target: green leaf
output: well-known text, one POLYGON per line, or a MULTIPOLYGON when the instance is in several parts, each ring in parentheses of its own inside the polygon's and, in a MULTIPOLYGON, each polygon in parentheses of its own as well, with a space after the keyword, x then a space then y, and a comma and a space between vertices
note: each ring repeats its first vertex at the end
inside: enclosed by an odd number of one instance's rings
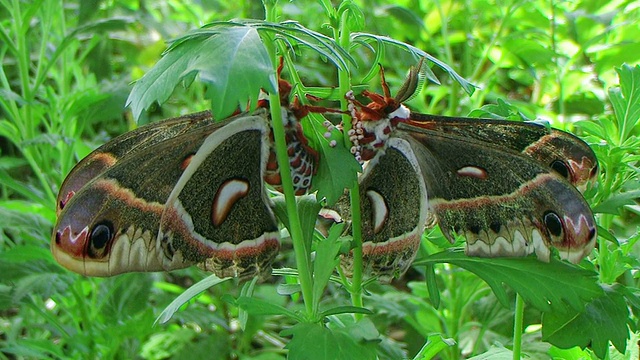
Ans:
POLYGON ((615 113, 620 133, 620 143, 624 142, 629 136, 640 119, 640 65, 632 67, 624 63, 621 68, 616 69, 619 76, 620 84, 620 88, 613 88, 609 89, 609 97, 615 113))
POLYGON ((523 113, 519 111, 518 107, 511 104, 503 99, 499 98, 496 100, 497 104, 488 104, 483 106, 479 109, 476 109, 470 112, 469 116, 473 117, 495 119, 503 120, 524 121, 530 121, 531 119, 527 118, 523 113))
POLYGON ((222 119, 229 116, 239 108, 244 109, 248 103, 255 107, 261 87, 269 92, 277 92, 277 82, 270 59, 256 30, 250 27, 219 27, 203 32, 188 34, 174 42, 154 68, 136 83, 127 101, 127 105, 131 106, 134 117, 138 119, 143 111, 155 103, 164 103, 170 96, 176 86, 181 82, 190 83, 197 74, 208 86, 208 94, 212 102, 212 112, 215 119, 222 119))
POLYGON ((300 322, 304 320, 302 317, 280 305, 275 304, 258 298, 241 296, 234 302, 237 306, 245 310, 252 315, 283 315, 292 319, 300 322))
POLYGON ((620 214, 620 213, 624 205, 631 205, 635 204, 636 199, 640 198, 640 190, 633 190, 631 191, 623 192, 612 195, 600 203, 592 209, 594 213, 604 213, 616 215, 620 214))
MULTIPOLYGON (((315 195, 304 195, 296 198, 298 211, 300 219, 300 225, 302 229, 305 246, 310 250, 315 225, 317 220, 318 214, 322 206, 316 200, 315 195)), ((288 230, 290 226, 284 196, 279 195, 272 198, 274 206, 273 209, 275 214, 280 221, 284 224, 288 230)))
POLYGON ((314 130, 305 133, 314 147, 320 152, 320 161, 316 175, 313 178, 313 191, 317 191, 317 198, 326 200, 329 205, 335 204, 340 197, 344 194, 344 189, 353 187, 357 180, 358 172, 362 170, 360 165, 351 153, 345 146, 341 133, 337 129, 331 133, 331 137, 327 139, 322 136, 327 130, 322 124, 322 120, 318 120, 319 115, 311 113, 309 123, 314 130), (328 142, 335 139, 335 146, 331 147, 328 142))
POLYGON ((456 342, 452 339, 448 338, 444 338, 439 334, 432 334, 434 335, 429 335, 425 344, 416 355, 413 360, 428 360, 434 357, 440 352, 448 347, 454 346, 456 342))
POLYGON ((115 322, 123 322, 149 307, 147 303, 150 296, 152 284, 152 279, 149 274, 139 273, 129 273, 115 277, 109 278, 106 282, 103 292, 100 297, 101 305, 99 312, 115 322), (130 285, 135 284, 135 286, 130 285))
POLYGON ((426 283, 430 299, 432 304, 435 309, 438 309, 440 305, 440 293, 437 285, 437 281, 435 271, 435 267, 431 264, 426 264, 425 275, 426 279, 426 283))
POLYGON ((156 319, 155 323, 159 322, 161 324, 168 322, 171 318, 183 305, 202 292, 218 284, 231 279, 227 278, 221 279, 214 275, 210 275, 210 276, 193 285, 186 290, 168 305, 156 319))
MULTIPOLYGON (((406 43, 384 36, 366 33, 354 33, 350 35, 353 43, 363 43, 374 42, 378 44, 379 46, 383 44, 403 48, 417 57, 423 57, 425 58, 443 70, 448 73, 451 78, 460 84, 465 91, 470 95, 475 91, 475 87, 451 68, 450 66, 422 50, 406 43)), ((428 75, 428 79, 437 84, 441 83, 432 72, 428 75)))
MULTIPOLYGON (((252 297, 254 293, 256 285, 258 281, 258 277, 254 277, 252 280, 244 284, 241 290, 240 297, 252 297)), ((238 315, 238 319, 242 330, 246 332, 246 327, 249 320, 249 313, 241 308, 238 315)))
POLYGON ((320 314, 321 317, 324 317, 332 315, 345 314, 357 313, 371 315, 374 313, 372 311, 366 308, 359 307, 353 306, 338 306, 322 311, 320 314))
POLYGON ((4 345, 2 349, 3 353, 11 354, 19 358, 30 358, 34 359, 55 358, 64 358, 66 357, 59 345, 55 344, 53 340, 21 338, 12 344, 4 345))
POLYGON ((326 360, 376 359, 376 356, 374 344, 367 338, 363 338, 356 333, 352 333, 348 330, 354 330, 355 326, 350 329, 348 328, 331 329, 319 324, 311 323, 301 323, 295 325, 291 328, 281 332, 281 336, 292 336, 291 341, 285 346, 289 351, 288 359, 326 360))
POLYGON ((502 284, 506 284, 518 293, 530 304, 542 311, 567 311, 566 304, 579 311, 583 309, 585 303, 601 295, 603 291, 597 282, 597 274, 560 260, 553 258, 547 264, 532 257, 522 258, 489 258, 469 257, 460 249, 455 249, 438 253, 414 262, 414 266, 424 265, 432 263, 450 263, 466 269, 481 277, 492 289, 496 296, 504 306, 509 307, 510 303, 502 284))
POLYGON ((623 354, 626 350, 626 345, 629 338, 629 331, 626 324, 629 314, 624 297, 619 291, 609 288, 604 291, 602 295, 594 299, 587 304, 583 312, 559 313, 555 312, 543 314, 542 325, 543 340, 561 348, 567 348, 575 346, 585 347, 590 346, 599 358, 603 358, 607 352, 609 341, 623 354))
POLYGON ((329 280, 340 260, 338 256, 341 248, 341 243, 337 240, 342 233, 345 224, 343 223, 331 227, 330 232, 328 237, 321 241, 319 241, 316 250, 316 255, 313 264, 313 304, 319 304, 329 280))
POLYGON ((469 358, 469 360, 509 360, 513 359, 513 352, 505 347, 500 345, 501 346, 493 346, 486 352, 482 354, 469 358))

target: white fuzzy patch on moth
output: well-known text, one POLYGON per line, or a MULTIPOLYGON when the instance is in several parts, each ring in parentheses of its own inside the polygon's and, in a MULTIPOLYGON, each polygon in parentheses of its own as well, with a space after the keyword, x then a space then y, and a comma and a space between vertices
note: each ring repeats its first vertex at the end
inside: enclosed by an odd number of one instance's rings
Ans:
POLYGON ((389 214, 389 210, 387 205, 382 195, 378 192, 371 190, 367 190, 366 194, 370 201, 373 214, 374 229, 374 233, 378 233, 381 231, 385 224, 389 214))
POLYGON ((246 196, 249 191, 249 184, 247 181, 238 179, 232 179, 223 183, 218 190, 214 198, 212 206, 212 224, 217 227, 221 225, 227 217, 233 206, 238 200, 246 196))
POLYGON ((411 113, 410 111, 405 105, 401 104, 399 107, 388 115, 388 118, 391 119, 397 118, 405 120, 410 118, 411 113))

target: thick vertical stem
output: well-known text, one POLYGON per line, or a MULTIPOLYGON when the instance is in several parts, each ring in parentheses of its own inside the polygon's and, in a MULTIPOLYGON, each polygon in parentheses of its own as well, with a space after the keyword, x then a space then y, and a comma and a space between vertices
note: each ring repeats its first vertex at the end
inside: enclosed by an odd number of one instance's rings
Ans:
MULTIPOLYGON (((299 276, 299 280, 306 311, 309 318, 315 318, 315 308, 312 302, 312 278, 310 262, 309 249, 306 248, 301 227, 300 219, 298 214, 296 200, 292 181, 284 129, 282 121, 282 110, 280 104, 280 94, 271 92, 269 95, 269 101, 272 120, 272 127, 276 149, 277 161, 279 166, 288 218, 289 218, 289 229, 294 249, 299 276)), ((275 5, 275 1, 264 0, 263 3, 265 7, 266 20, 275 22, 276 18, 275 5)), ((274 39, 269 38, 264 44, 274 65, 274 73, 276 70, 276 64, 278 64, 274 39)))
MULTIPOLYGON (((362 276, 363 262, 361 225, 360 199, 359 188, 357 181, 350 192, 350 196, 352 224, 353 248, 352 252, 353 256, 353 272, 350 292, 353 306, 363 307, 362 290, 362 276)), ((349 13, 346 10, 341 17, 338 32, 333 34, 340 46, 348 50, 350 45, 350 32, 348 20, 349 13)), ((351 88, 350 75, 346 69, 338 73, 339 88, 341 94, 346 94, 351 88)), ((344 132, 347 133, 351 127, 351 120, 350 115, 343 115, 344 132)), ((345 98, 341 98, 341 108, 345 111, 348 107, 348 102, 345 98)), ((345 136, 345 142, 347 147, 352 147, 349 137, 345 136)), ((357 319, 361 318, 362 314, 354 314, 357 319)))

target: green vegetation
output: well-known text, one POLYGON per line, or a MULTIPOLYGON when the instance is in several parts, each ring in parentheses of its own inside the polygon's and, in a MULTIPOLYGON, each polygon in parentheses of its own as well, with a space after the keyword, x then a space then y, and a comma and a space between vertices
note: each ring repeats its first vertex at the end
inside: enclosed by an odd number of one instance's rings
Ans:
MULTIPOLYGON (((85 1, 76 2, 0 0, 0 318, 0 359, 25 358, 177 359, 219 358, 266 359, 441 358, 632 359, 638 358, 638 267, 640 156, 640 44, 637 39, 640 8, 632 1, 583 1, 558 3, 533 0, 491 4, 481 1, 405 1, 387 2, 273 1, 236 3, 221 1, 183 2, 85 1), (194 267, 169 273, 129 274, 103 279, 82 277, 60 268, 48 252, 58 187, 75 163, 100 144, 142 123, 210 108, 222 119, 255 94, 256 87, 270 88, 269 78, 279 56, 285 56, 284 77, 295 85, 294 92, 327 98, 326 106, 345 106, 342 94, 354 86, 379 92, 378 62, 384 66, 387 81, 395 95, 410 67, 427 54, 432 60, 423 89, 407 104, 418 112, 456 116, 495 115, 512 119, 542 119, 578 135, 590 144, 600 160, 600 178, 583 192, 598 218, 599 241, 592 255, 577 267, 558 260, 545 264, 533 259, 469 259, 460 250, 465 244, 449 244, 437 228, 427 231, 414 268, 402 279, 388 286, 362 278, 356 264, 353 279, 333 275, 340 245, 337 228, 325 240, 313 242, 314 257, 302 250, 313 240, 306 229, 313 226, 317 204, 305 197, 277 204, 277 212, 288 219, 294 250, 284 250, 275 264, 274 276, 268 283, 222 281, 194 267), (250 70, 256 82, 243 83, 237 79, 250 70), (145 74, 153 82, 130 84, 145 74), (128 97, 131 111, 123 110, 128 97), (211 49, 212 42, 226 51, 211 49)), ((345 171, 340 152, 319 148, 329 159, 317 186, 324 197, 335 198, 353 182, 354 172, 345 171)), ((310 131, 310 142, 319 147, 323 145, 310 131)))

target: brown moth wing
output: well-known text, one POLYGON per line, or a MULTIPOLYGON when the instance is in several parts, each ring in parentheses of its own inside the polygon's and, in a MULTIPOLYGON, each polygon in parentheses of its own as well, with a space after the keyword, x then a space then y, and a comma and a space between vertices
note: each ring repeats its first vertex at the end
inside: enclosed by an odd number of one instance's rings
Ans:
POLYGON ((257 275, 264 276, 270 274, 270 263, 279 250, 279 231, 263 179, 269 155, 269 125, 263 117, 241 117, 208 137, 190 161, 184 173, 173 189, 162 213, 158 246, 162 251, 164 267, 173 267, 175 262, 191 261, 198 262, 205 261, 205 267, 221 277, 233 276, 247 278, 257 275))
POLYGON ((548 260, 551 246, 558 249, 561 257, 577 263, 593 249, 596 237, 596 226, 591 210, 580 193, 566 180, 545 166, 518 152, 489 146, 480 141, 427 130, 416 131, 411 127, 412 133, 406 135, 421 165, 428 192, 430 210, 435 214, 444 234, 453 242, 455 234, 466 237, 468 254, 479 256, 525 256, 534 252, 542 260, 548 260))
MULTIPOLYGON (((359 180, 363 258, 366 273, 372 276, 377 276, 381 282, 390 282, 394 276, 398 278, 405 273, 415 257, 420 244, 427 216, 427 195, 425 183, 420 170, 420 165, 407 140, 399 138, 390 138, 387 143, 387 148, 368 163, 359 180)), ((350 219, 350 210, 348 197, 343 197, 339 203, 338 210, 342 217, 350 219)), ((351 274, 352 260, 351 256, 344 256, 341 264, 347 274, 351 274)))
POLYGON ((147 148, 185 133, 198 131, 200 127, 210 126, 213 120, 210 111, 196 113, 149 124, 123 134, 102 145, 81 160, 69 173, 61 185, 58 195, 56 209, 56 215, 60 213, 72 196, 80 190, 83 186, 126 157, 133 156, 147 148))
POLYGON ((403 129, 410 131, 420 128, 449 135, 472 139, 500 149, 504 148, 524 154, 553 169, 565 178, 576 187, 583 187, 589 182, 595 179, 598 169, 597 160, 593 151, 585 142, 572 134, 535 123, 499 120, 441 116, 417 113, 412 112, 409 120, 403 123, 403 129))
POLYGON ((162 248, 157 245, 157 238, 161 217, 166 201, 194 155, 209 136, 228 124, 245 117, 258 118, 267 123, 266 110, 252 116, 242 114, 219 123, 210 122, 196 131, 183 133, 135 152, 135 156, 123 156, 117 163, 103 171, 84 186, 70 200, 61 212, 53 232, 51 248, 55 259, 68 269, 89 276, 110 276, 131 271, 158 271, 189 266, 197 261, 189 259, 174 262, 172 268, 167 268, 163 260, 162 248))

